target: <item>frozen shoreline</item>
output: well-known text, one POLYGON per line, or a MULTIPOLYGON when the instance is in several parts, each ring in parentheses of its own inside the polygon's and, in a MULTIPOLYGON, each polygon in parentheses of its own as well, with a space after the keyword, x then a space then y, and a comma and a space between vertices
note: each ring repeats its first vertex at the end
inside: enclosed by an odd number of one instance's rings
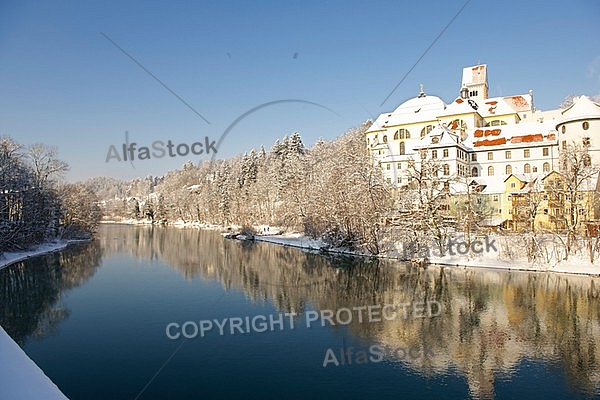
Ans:
POLYGON ((34 257, 54 252, 63 250, 71 244, 88 242, 88 240, 59 240, 57 241, 49 242, 41 244, 30 250, 18 252, 6 252, 0 255, 0 270, 15 263, 34 257))
MULTIPOLYGON (((499 252, 494 251, 472 257, 447 255, 443 257, 429 257, 430 264, 457 268, 470 268, 513 271, 544 272, 593 276, 600 276, 600 259, 594 265, 586 259, 573 255, 568 260, 553 264, 543 265, 530 264, 524 259, 505 260, 499 259, 499 252)), ((259 234, 254 235, 254 240, 286 246, 318 251, 324 251, 361 257, 374 257, 402 261, 398 256, 398 251, 390 251, 377 255, 369 255, 342 249, 330 249, 322 240, 312 239, 301 233, 288 233, 280 234, 281 228, 264 225, 259 225, 254 227, 259 234)), ((174 227, 219 230, 223 231, 230 227, 230 233, 239 230, 239 226, 226 227, 218 225, 195 222, 178 222, 166 225, 174 227)), ((125 220, 120 222, 116 221, 103 221, 109 224, 146 225, 148 221, 125 220)))
POLYGON ((11 337, 6 332, 1 326, 0 328, 0 398, 8 400, 13 399, 51 399, 64 400, 68 399, 60 390, 29 357, 11 337))
MULTIPOLYGON (((0 399, 68 399, 50 379, 6 332, 0 325, 0 399)), ((63 250, 72 244, 87 242, 87 240, 61 240, 42 244, 28 251, 3 253, 0 257, 0 270, 11 265, 30 258, 54 252, 63 250)))

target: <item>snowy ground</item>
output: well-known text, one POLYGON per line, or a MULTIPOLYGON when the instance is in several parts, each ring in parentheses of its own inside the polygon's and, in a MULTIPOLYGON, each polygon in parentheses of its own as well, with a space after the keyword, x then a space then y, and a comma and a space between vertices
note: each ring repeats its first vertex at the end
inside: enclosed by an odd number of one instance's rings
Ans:
POLYGON ((49 378, 44 373, 23 351, 15 341, 0 327, 0 398, 4 400, 31 399, 42 399, 46 400, 57 399, 68 399, 49 378))
POLYGON ((48 242, 26 251, 18 252, 6 252, 0 255, 0 269, 1 269, 7 266, 26 259, 44 254, 62 250, 72 243, 84 242, 86 241, 70 240, 60 240, 58 241, 48 242))
MULTIPOLYGON (((43 372, 23 351, 0 326, 0 399, 68 399, 58 388, 43 372)), ((79 242, 62 240, 43 244, 28 251, 4 253, 0 257, 0 269, 29 258, 65 249, 69 244, 79 242)))
MULTIPOLYGON (((443 257, 436 257, 432 255, 428 260, 433 264, 448 266, 492 269, 515 270, 542 272, 551 272, 600 276, 600 259, 593 264, 589 262, 586 258, 575 255, 570 256, 568 260, 559 263, 541 264, 537 265, 529 263, 526 259, 518 259, 508 260, 497 252, 492 251, 469 257, 462 255, 447 255, 443 257)), ((259 233, 255 236, 255 240, 287 246, 316 250, 326 247, 325 243, 320 240, 314 240, 300 233, 285 233, 283 228, 264 225, 258 225, 253 228, 259 233)), ((180 222, 168 225, 182 228, 187 227, 206 229, 212 229, 224 231, 229 228, 232 233, 240 230, 239 226, 226 227, 195 222, 180 222)), ((403 250, 387 251, 379 255, 380 258, 402 259, 401 254, 403 250)), ((103 221, 107 223, 144 224, 149 222, 132 220, 124 220, 119 222, 113 221, 103 221)), ((359 255, 365 255, 341 249, 328 249, 328 251, 359 255)), ((401 249, 402 245, 398 242, 395 249, 401 249)))
MULTIPOLYGON (((571 256, 568 260, 553 264, 533 265, 524 260, 519 259, 515 260, 505 260, 501 259, 499 252, 491 250, 488 252, 484 252, 480 255, 472 256, 468 257, 464 255, 446 255, 443 257, 437 257, 433 255, 429 258, 430 264, 458 267, 466 267, 488 269, 516 270, 542 272, 549 272, 590 275, 600 276, 600 263, 596 264, 592 264, 588 260, 575 256, 571 256)), ((257 230, 263 234, 255 236, 255 240, 273 243, 287 246, 311 249, 320 249, 327 246, 325 243, 319 240, 311 239, 299 233, 277 234, 271 234, 270 231, 264 232, 257 230)), ((398 245, 396 251, 389 251, 378 256, 382 258, 402 259, 402 246, 398 245)), ((354 254, 354 253, 342 250, 338 252, 354 254)))

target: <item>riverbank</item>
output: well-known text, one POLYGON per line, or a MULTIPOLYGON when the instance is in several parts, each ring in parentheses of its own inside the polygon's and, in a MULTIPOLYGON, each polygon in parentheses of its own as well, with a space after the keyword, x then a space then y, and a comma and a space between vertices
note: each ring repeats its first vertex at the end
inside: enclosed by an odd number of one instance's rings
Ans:
MULTIPOLYGON (((0 399, 68 399, 57 386, 53 383, 35 363, 6 332, 0 325, 0 399)), ((6 252, 0 256, 0 270, 11 265, 30 258, 54 252, 63 250, 72 244, 86 242, 86 240, 61 240, 42 244, 26 251, 18 252, 6 252)))
POLYGON ((66 400, 67 398, 60 390, 28 356, 10 336, 6 332, 1 326, 0 328, 0 383, 0 398, 6 400, 29 399, 66 400))
POLYGON ((44 243, 29 250, 18 252, 6 252, 0 255, 0 270, 15 263, 34 257, 54 252, 63 250, 71 244, 84 243, 89 240, 58 240, 55 241, 44 243))
MULTIPOLYGON (((600 259, 593 263, 580 255, 571 255, 568 260, 543 263, 530 263, 527 259, 506 255, 515 249, 515 245, 506 241, 515 239, 499 236, 488 236, 490 241, 496 244, 480 254, 459 255, 455 253, 454 255, 448 254, 442 257, 435 256, 435 251, 431 251, 427 256, 429 264, 443 266, 459 268, 472 268, 494 270, 545 272, 596 276, 600 276, 600 259)), ((403 257, 403 243, 392 243, 378 255, 372 255, 347 249, 332 248, 321 240, 310 238, 302 233, 292 232, 286 232, 283 228, 264 225, 258 225, 253 228, 259 233, 254 235, 254 240, 286 246, 318 251, 324 251, 355 256, 364 256, 405 261, 411 257, 403 257)), ((167 225, 175 227, 219 230, 225 234, 239 231, 242 227, 234 225, 228 227, 212 224, 207 224, 195 222, 179 222, 167 225)), ((148 221, 125 220, 123 221, 104 221, 104 223, 147 225, 148 221)))

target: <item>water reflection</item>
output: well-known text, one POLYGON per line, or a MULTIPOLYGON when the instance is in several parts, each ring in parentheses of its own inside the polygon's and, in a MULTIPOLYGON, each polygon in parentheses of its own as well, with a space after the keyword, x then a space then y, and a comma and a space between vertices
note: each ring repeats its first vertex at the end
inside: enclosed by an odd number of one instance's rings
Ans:
POLYGON ((93 242, 88 244, 74 246, 62 252, 55 253, 24 261, 0 270, 0 324, 17 343, 22 346, 30 336, 41 338, 56 332, 59 323, 69 317, 69 310, 61 304, 61 298, 65 292, 82 284, 94 274, 100 263, 102 252, 99 242, 93 242))
POLYGON ((494 398, 494 383, 499 379, 509 379, 524 360, 541 360, 560 367, 564 372, 570 386, 579 392, 590 395, 597 394, 600 382, 599 351, 600 325, 600 279, 596 278, 550 274, 476 270, 434 267, 423 270, 393 261, 323 256, 263 243, 251 244, 224 240, 216 233, 202 231, 156 228, 113 227, 102 244, 107 253, 124 252, 146 259, 162 258, 189 280, 197 276, 220 281, 225 288, 240 288, 253 301, 269 301, 285 312, 302 313, 309 302, 316 310, 334 310, 378 304, 391 304, 436 300, 442 304, 442 314, 434 319, 399 319, 374 323, 359 323, 355 320, 347 327, 350 333, 369 342, 404 348, 425 343, 433 345, 435 357, 412 359, 403 362, 421 374, 431 376, 457 369, 465 375, 473 397, 494 398))
MULTIPOLYGON (((93 275, 102 257, 124 253, 142 260, 163 260, 186 279, 200 278, 220 282, 226 291, 231 288, 240 290, 255 303, 273 303, 280 311, 302 313, 309 306, 317 310, 334 310, 380 304, 410 303, 435 300, 442 304, 441 316, 434 318, 402 318, 374 323, 360 323, 355 319, 344 328, 349 335, 368 344, 377 343, 394 348, 407 348, 425 343, 432 346, 435 357, 401 360, 403 364, 418 374, 429 377, 460 374, 466 377, 472 397, 493 399, 498 382, 509 380, 527 360, 555 366, 563 372, 571 388, 581 394, 597 395, 600 383, 599 350, 600 326, 600 279, 574 276, 432 267, 422 270, 394 261, 323 256, 265 243, 247 243, 225 240, 216 232, 155 227, 106 226, 102 228, 98 241, 83 248, 47 256, 44 262, 28 262, 0 271, 0 323, 21 345, 29 335, 44 335, 69 314, 60 304, 61 293, 84 282, 93 275)), ((401 361, 388 359, 392 363, 401 361)))

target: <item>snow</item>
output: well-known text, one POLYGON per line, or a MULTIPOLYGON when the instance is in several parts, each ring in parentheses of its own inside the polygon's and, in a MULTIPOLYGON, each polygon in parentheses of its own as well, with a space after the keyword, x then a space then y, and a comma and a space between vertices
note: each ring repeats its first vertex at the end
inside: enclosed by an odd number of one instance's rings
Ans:
MULTIPOLYGON (((491 251, 479 255, 468 257, 464 255, 446 255, 442 257, 431 256, 428 260, 434 265, 468 268, 512 270, 539 272, 549 272, 573 274, 600 276, 600 265, 591 263, 585 258, 573 255, 566 261, 550 264, 532 264, 523 259, 509 260, 503 260, 499 252, 491 251)), ((288 246, 316 250, 328 247, 322 240, 312 239, 300 233, 292 233, 273 235, 268 233, 264 235, 256 235, 253 240, 288 246)), ((378 256, 380 258, 397 259, 402 252, 402 245, 397 245, 397 251, 389 251, 378 256)), ((341 249, 327 249, 331 251, 364 256, 364 254, 341 249)), ((495 237, 490 237, 491 241, 495 237)), ((500 247, 497 242, 496 247, 500 247)))
POLYGON ((10 337, 2 327, 0 327, 0 396, 3 400, 22 399, 43 399, 47 400, 56 399, 68 399, 59 389, 10 337))
POLYGON ((308 237, 302 234, 298 233, 286 233, 288 234, 274 235, 257 235, 253 238, 257 241, 260 241, 272 243, 291 247, 295 247, 314 250, 319 250, 327 245, 321 240, 308 238, 308 237))
POLYGON ((48 242, 26 251, 18 252, 6 252, 0 255, 0 269, 1 269, 15 263, 26 259, 44 254, 62 250, 72 243, 85 242, 87 241, 75 240, 56 240, 58 241, 48 242))

